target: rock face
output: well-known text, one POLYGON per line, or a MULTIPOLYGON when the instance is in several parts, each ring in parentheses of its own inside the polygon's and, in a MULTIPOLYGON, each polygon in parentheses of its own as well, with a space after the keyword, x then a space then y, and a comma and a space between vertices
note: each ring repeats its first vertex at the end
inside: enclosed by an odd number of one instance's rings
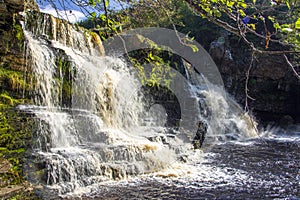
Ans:
MULTIPOLYGON (((289 117, 289 122, 300 122, 300 82, 293 73, 290 67, 286 62, 283 56, 279 55, 256 55, 250 72, 248 84, 248 93, 254 100, 248 99, 250 109, 252 109, 256 117, 262 122, 274 122, 278 123, 286 121, 282 119, 289 117)), ((232 95, 243 105, 245 104, 245 94, 246 72, 248 71, 251 61, 251 53, 248 47, 244 45, 242 41, 239 41, 236 37, 225 35, 225 43, 222 45, 218 40, 214 41, 210 47, 210 54, 216 63, 222 76, 227 91, 232 95), (220 53, 222 49, 222 56, 220 53)), ((297 59, 296 57, 291 59, 297 59)), ((283 123, 282 125, 287 125, 283 123)))
POLYGON ((94 33, 76 25, 69 23, 68 21, 56 18, 51 15, 35 11, 31 11, 26 13, 26 21, 25 30, 29 31, 32 34, 38 37, 42 37, 51 47, 51 41, 56 41, 65 46, 70 47, 73 49, 81 51, 94 56, 104 56, 104 48, 101 40, 98 34, 94 33))
POLYGON ((24 17, 19 13, 28 10, 38 10, 38 7, 34 0, 2 0, 0 3, 0 39, 1 37, 0 44, 0 66, 6 66, 12 70, 21 70, 24 63, 23 54, 23 50, 24 40, 22 28, 20 21, 24 17))
POLYGON ((90 47, 87 47, 86 51, 91 51, 91 49, 98 52, 89 52, 92 54, 104 55, 104 49, 99 36, 95 33, 86 30, 80 27, 71 24, 64 20, 58 19, 48 14, 40 13, 37 5, 34 0, 0 0, 0 56, 0 64, 3 65, 13 63, 15 69, 21 69, 24 64, 23 53, 24 55, 24 36, 21 21, 25 21, 25 14, 26 16, 26 29, 36 35, 44 36, 46 40, 55 40, 70 47, 84 51, 83 49, 79 49, 82 43, 88 43, 90 47), (85 33, 86 37, 82 37, 85 33), (22 13, 26 11, 26 14, 22 13))

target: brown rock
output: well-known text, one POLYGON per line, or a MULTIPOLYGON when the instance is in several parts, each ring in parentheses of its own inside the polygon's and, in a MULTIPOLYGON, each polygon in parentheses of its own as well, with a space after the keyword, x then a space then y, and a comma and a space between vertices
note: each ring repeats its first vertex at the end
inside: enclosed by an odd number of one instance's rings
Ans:
POLYGON ((3 174, 8 172, 8 171, 11 167, 11 165, 9 161, 5 159, 1 158, 3 159, 0 159, 0 174, 3 174))
POLYGON ((16 12, 23 11, 25 7, 25 1, 23 0, 7 0, 3 1, 8 5, 9 8, 14 10, 14 12, 16 12))
POLYGON ((0 191, 0 198, 2 198, 6 199, 11 197, 17 193, 23 190, 24 188, 24 186, 18 185, 11 185, 4 188, 1 188, 0 191))

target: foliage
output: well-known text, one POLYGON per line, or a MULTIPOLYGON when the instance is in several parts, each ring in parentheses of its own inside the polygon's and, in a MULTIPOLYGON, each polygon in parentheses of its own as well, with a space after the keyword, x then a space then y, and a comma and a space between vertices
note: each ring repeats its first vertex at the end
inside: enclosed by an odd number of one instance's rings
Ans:
MULTIPOLYGON (((97 16, 91 17, 90 19, 80 22, 78 24, 99 33, 102 40, 104 40, 109 37, 122 31, 128 29, 142 27, 161 27, 172 28, 174 22, 179 27, 185 27, 182 22, 186 15, 191 13, 186 5, 183 1, 168 0, 164 1, 131 1, 130 6, 125 9, 119 11, 115 11, 97 16)), ((137 69, 139 77, 143 85, 147 85, 153 87, 162 84, 169 87, 172 75, 169 60, 164 59, 165 55, 162 54, 155 43, 151 49, 132 52, 128 52, 129 60, 133 66, 137 69)), ((189 21, 188 17, 185 21, 189 21)), ((198 50, 194 48, 196 52, 198 50)))
POLYGON ((213 0, 208 1, 206 0, 196 0, 198 1, 185 0, 193 9, 196 13, 231 32, 241 37, 252 47, 254 42, 251 37, 249 37, 250 34, 254 35, 265 40, 264 49, 268 49, 270 41, 278 44, 291 46, 297 50, 299 50, 300 42, 300 38, 299 21, 300 23, 299 12, 300 2, 295 0, 272 1, 240 0, 230 0, 232 1, 224 0, 219 1, 213 0))
POLYGON ((129 52, 129 59, 132 65, 136 68, 138 73, 137 73, 141 81, 142 85, 146 85, 150 87, 157 87, 164 86, 169 89, 172 78, 174 75, 171 71, 171 64, 168 60, 164 60, 164 57, 163 52, 158 49, 146 49, 142 51, 141 50, 137 51, 129 52))
POLYGON ((180 25, 182 20, 182 16, 179 12, 183 1, 170 0, 160 1, 151 1, 148 0, 144 1, 128 1, 129 5, 121 10, 111 10, 107 13, 101 13, 98 15, 92 15, 89 19, 79 22, 78 24, 86 28, 96 31, 100 35, 102 40, 104 40, 109 37, 113 35, 121 32, 124 30, 132 29, 140 27, 167 27, 171 28, 173 23, 180 25))
POLYGON ((197 14, 203 18, 205 18, 219 26, 224 28, 228 31, 242 37, 249 46, 254 46, 257 37, 265 40, 264 45, 257 47, 263 50, 269 50, 269 44, 272 43, 289 46, 299 51, 300 41, 300 2, 296 0, 273 0, 269 1, 261 0, 188 0, 181 1, 169 0, 152 1, 148 0, 139 1, 127 0, 127 6, 120 11, 110 10, 104 9, 109 6, 110 1, 97 1, 91 0, 90 5, 94 6, 103 4, 101 6, 106 13, 98 15, 94 15, 90 18, 96 20, 95 28, 103 27, 103 25, 114 33, 122 31, 124 27, 128 28, 145 27, 171 27, 172 25, 181 26, 185 26, 184 22, 188 21, 190 16, 194 16, 190 10, 186 9, 187 5, 197 14))
POLYGON ((102 13, 98 15, 95 14, 88 18, 88 19, 78 22, 77 24, 91 30, 92 31, 98 33, 101 39, 104 40, 108 38, 117 33, 118 33, 122 32, 124 27, 127 29, 128 27, 129 17, 122 11, 110 11, 112 12, 106 14, 102 14, 102 13))

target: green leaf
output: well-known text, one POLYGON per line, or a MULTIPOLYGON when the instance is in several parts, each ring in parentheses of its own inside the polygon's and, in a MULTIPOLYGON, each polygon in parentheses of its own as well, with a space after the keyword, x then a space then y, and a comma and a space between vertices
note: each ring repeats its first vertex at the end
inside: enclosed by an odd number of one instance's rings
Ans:
POLYGON ((226 3, 227 7, 231 7, 236 3, 233 1, 229 1, 226 3))
POLYGON ((92 12, 91 15, 92 18, 94 19, 96 16, 96 12, 92 12))
POLYGON ((295 24, 295 27, 296 29, 300 29, 300 19, 299 17, 295 24))
POLYGON ((300 34, 296 35, 296 38, 299 43, 300 41, 300 34))
POLYGON ((108 7, 109 5, 109 0, 106 0, 105 3, 105 7, 108 7))
POLYGON ((101 13, 100 18, 102 21, 106 21, 106 15, 102 14, 101 13))
POLYGON ((90 6, 95 7, 96 5, 96 1, 94 0, 89 0, 88 3, 90 6))
POLYGON ((242 17, 246 16, 246 13, 241 9, 238 10, 238 11, 242 17))
POLYGON ((115 23, 110 19, 108 19, 107 22, 109 26, 111 26, 115 23))
POLYGON ((288 9, 291 9, 290 5, 288 1, 286 1, 286 6, 287 4, 288 9))
POLYGON ((247 24, 252 30, 256 30, 256 25, 254 24, 247 24))
POLYGON ((278 22, 277 22, 273 24, 274 28, 276 29, 280 29, 281 28, 278 22))
POLYGON ((284 28, 290 28, 290 24, 282 24, 281 27, 284 28))
POLYGON ((199 50, 197 46, 195 45, 191 45, 192 51, 194 52, 198 52, 199 50))
POLYGON ((243 2, 238 2, 238 6, 243 8, 247 8, 247 4, 243 2))
POLYGON ((274 24, 275 18, 272 16, 268 16, 268 19, 272 21, 274 24))
POLYGON ((151 60, 155 60, 154 56, 153 55, 151 51, 148 55, 151 60))
POLYGON ((213 9, 213 13, 215 17, 221 17, 221 12, 219 10, 215 9, 213 9))

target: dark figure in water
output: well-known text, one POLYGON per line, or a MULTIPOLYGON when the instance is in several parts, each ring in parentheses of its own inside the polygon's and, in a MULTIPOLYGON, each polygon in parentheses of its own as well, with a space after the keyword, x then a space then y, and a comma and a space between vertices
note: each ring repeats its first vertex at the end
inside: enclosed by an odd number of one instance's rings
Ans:
POLYGON ((207 131, 207 126, 204 122, 200 121, 198 124, 198 128, 195 136, 193 142, 194 149, 200 149, 202 146, 205 139, 205 138, 207 131))

